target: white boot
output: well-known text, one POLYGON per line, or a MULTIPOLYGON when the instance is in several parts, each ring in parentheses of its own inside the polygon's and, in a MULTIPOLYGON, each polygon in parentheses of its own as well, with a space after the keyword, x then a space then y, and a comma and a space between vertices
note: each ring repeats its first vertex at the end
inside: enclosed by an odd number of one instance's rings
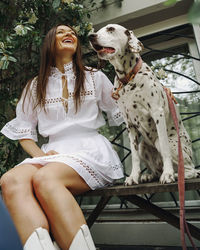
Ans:
POLYGON ((69 249, 70 250, 96 250, 95 246, 92 239, 88 226, 84 224, 84 225, 81 226, 79 230, 75 236, 69 249))
POLYGON ((49 234, 47 230, 43 228, 39 227, 41 228, 37 228, 29 237, 24 246, 24 250, 55 250, 55 248, 53 244, 49 234))

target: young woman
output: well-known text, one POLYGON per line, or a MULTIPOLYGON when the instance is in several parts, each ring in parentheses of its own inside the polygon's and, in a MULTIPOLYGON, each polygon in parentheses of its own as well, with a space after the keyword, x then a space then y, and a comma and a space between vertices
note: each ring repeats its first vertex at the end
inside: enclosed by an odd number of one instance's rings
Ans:
POLYGON ((108 140, 97 132, 98 128, 105 124, 102 111, 107 112, 110 125, 120 125, 123 120, 119 111, 111 95, 113 85, 102 72, 89 69, 83 66, 81 59, 81 52, 80 43, 74 29, 67 25, 59 25, 51 29, 45 37, 41 57, 40 70, 38 76, 28 83, 23 92, 16 110, 16 118, 7 123, 1 131, 7 137, 14 140, 19 140, 22 147, 32 158, 28 158, 3 175, 0 182, 4 199, 19 234, 25 250, 58 249, 53 244, 49 235, 49 230, 61 249, 80 250, 93 250, 95 247, 82 212, 73 196, 90 190, 113 184, 114 180, 124 177, 119 158, 108 140), (36 145, 37 139, 36 125, 42 137, 49 137, 49 142, 40 148, 36 145))

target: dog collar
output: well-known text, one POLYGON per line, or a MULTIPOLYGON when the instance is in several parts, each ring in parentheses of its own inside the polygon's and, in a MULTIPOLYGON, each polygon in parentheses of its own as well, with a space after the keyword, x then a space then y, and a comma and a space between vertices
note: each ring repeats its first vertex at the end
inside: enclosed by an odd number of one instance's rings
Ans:
POLYGON ((115 92, 112 93, 112 98, 116 100, 118 100, 120 96, 119 97, 119 92, 121 88, 134 78, 138 71, 141 69, 142 63, 143 62, 141 57, 140 57, 133 69, 123 78, 118 78, 119 83, 119 87, 117 88, 115 92))
POLYGON ((140 69, 142 65, 142 61, 143 62, 141 57, 140 57, 137 62, 133 69, 123 78, 118 78, 118 79, 121 83, 125 85, 126 84, 134 78, 137 73, 140 69))

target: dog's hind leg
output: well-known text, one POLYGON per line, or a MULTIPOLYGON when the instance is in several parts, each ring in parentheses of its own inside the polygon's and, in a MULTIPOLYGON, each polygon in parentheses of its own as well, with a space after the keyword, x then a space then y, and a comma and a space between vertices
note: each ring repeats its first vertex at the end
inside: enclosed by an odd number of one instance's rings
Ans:
MULTIPOLYGON (((182 150, 184 162, 184 173, 185 179, 190 179, 200 177, 200 170, 195 169, 195 167, 192 160, 192 147, 191 142, 188 135, 186 133, 182 134, 181 132, 181 140, 182 150)), ((178 151, 177 134, 174 134, 176 135, 170 137, 169 140, 170 147, 171 151, 173 164, 175 172, 175 178, 178 179, 178 151)))

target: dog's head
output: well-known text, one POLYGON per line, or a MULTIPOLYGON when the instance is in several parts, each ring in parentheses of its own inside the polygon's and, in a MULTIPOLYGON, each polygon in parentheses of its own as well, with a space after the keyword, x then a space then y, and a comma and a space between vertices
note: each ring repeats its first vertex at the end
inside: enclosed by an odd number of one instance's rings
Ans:
POLYGON ((142 43, 136 38, 133 32, 127 29, 120 25, 116 24, 110 24, 102 28, 97 32, 95 33, 91 33, 89 36, 90 43, 92 47, 98 54, 99 58, 106 60, 109 60, 114 58, 115 56, 124 54, 126 49, 128 49, 133 53, 139 53, 142 51, 143 47, 142 43))

